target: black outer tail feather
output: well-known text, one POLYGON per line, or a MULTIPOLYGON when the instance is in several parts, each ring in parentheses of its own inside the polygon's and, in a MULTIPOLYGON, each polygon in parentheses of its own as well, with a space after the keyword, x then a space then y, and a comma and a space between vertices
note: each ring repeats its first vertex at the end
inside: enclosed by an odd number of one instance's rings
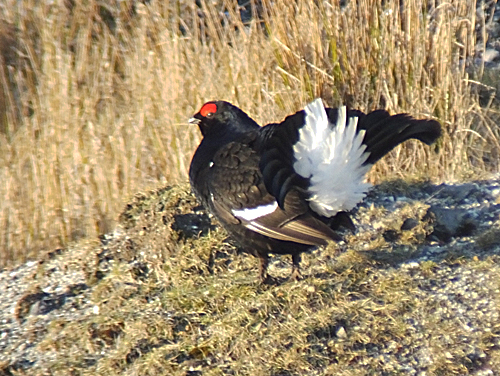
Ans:
MULTIPOLYGON (((441 134, 441 127, 438 121, 428 119, 418 120, 407 114, 390 115, 386 110, 377 110, 366 114, 358 110, 348 110, 348 117, 358 116, 358 123, 357 127, 358 131, 365 130, 365 136, 363 142, 367 147, 365 151, 371 153, 364 164, 374 164, 394 148, 405 141, 414 138, 428 145, 432 144, 441 134)), ((338 109, 332 109, 328 108, 326 111, 331 122, 335 125, 338 115, 338 109)))
POLYGON ((365 164, 374 164, 394 148, 405 141, 414 138, 428 145, 432 144, 441 134, 441 126, 436 120, 417 120, 406 114, 401 114, 390 116, 376 123, 370 120, 370 113, 361 119, 358 129, 365 129, 366 131, 363 143, 368 146, 366 150, 370 154, 365 164))

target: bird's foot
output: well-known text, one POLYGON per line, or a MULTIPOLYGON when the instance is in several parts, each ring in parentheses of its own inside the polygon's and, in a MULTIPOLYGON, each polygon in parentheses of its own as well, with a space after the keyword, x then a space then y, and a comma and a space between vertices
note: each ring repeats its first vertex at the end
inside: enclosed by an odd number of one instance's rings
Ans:
POLYGON ((292 272, 289 278, 289 281, 295 281, 293 282, 300 281, 302 278, 302 274, 301 276, 300 268, 294 265, 292 269, 292 272))
POLYGON ((278 278, 273 277, 266 273, 264 274, 259 274, 259 276, 258 283, 261 285, 278 285, 280 281, 279 280, 278 278))

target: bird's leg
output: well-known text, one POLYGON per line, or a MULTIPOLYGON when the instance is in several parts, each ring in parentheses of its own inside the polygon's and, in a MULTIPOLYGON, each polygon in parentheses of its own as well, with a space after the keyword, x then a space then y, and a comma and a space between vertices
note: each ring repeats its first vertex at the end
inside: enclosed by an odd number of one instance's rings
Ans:
POLYGON ((292 255, 292 272, 289 279, 291 281, 297 281, 301 279, 302 278, 300 270, 300 266, 301 256, 299 253, 292 255))
POLYGON ((269 277, 267 273, 268 261, 268 255, 266 254, 259 254, 258 257, 260 262, 259 267, 259 278, 261 283, 266 283, 269 277))

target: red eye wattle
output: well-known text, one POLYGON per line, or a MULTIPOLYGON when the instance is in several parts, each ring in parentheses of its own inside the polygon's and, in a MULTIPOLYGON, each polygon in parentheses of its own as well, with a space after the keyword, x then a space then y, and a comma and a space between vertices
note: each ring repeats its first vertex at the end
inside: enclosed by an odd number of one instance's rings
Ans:
POLYGON ((212 103, 206 103, 200 110, 200 112, 199 112, 201 116, 206 117, 210 115, 210 114, 214 114, 217 112, 217 108, 216 104, 212 103))

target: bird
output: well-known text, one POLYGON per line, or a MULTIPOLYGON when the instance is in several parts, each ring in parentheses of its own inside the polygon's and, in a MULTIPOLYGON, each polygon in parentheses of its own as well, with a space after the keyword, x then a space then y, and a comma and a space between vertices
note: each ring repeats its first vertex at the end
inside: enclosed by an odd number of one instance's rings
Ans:
POLYGON ((237 106, 225 101, 208 101, 188 121, 200 128, 202 138, 192 158, 189 170, 189 178, 192 190, 199 201, 211 213, 245 251, 259 258, 259 280, 264 283, 273 279, 268 273, 269 254, 292 255, 292 270, 289 280, 298 280, 302 277, 300 268, 301 254, 343 238, 342 233, 345 229, 354 231, 355 227, 349 213, 366 195, 371 185, 365 182, 365 177, 371 166, 399 144, 409 139, 416 139, 430 146, 441 136, 441 123, 432 119, 417 119, 407 114, 390 115, 386 110, 376 110, 367 113, 344 106, 333 108, 325 107, 321 98, 317 98, 300 110, 279 122, 261 126, 237 106))

